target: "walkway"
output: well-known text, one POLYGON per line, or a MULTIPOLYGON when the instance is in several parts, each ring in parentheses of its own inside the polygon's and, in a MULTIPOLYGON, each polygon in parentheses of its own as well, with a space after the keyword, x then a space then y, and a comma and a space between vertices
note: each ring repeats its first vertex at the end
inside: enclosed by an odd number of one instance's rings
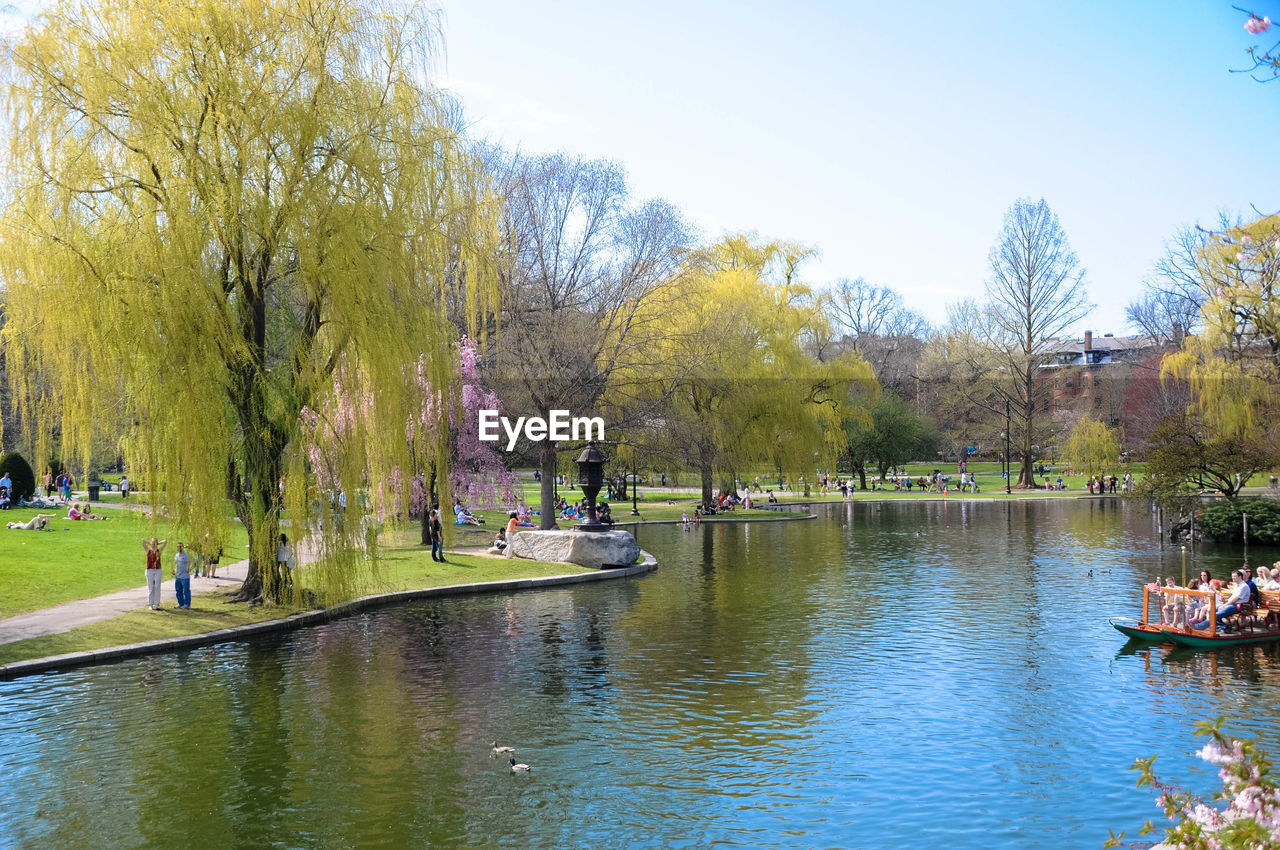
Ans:
MULTIPOLYGON (((26 639, 62 633, 81 626, 107 620, 146 606, 147 586, 143 586, 92 598, 64 603, 57 606, 0 620, 0 645, 26 639)), ((218 578, 192 578, 192 595, 200 595, 240 585, 247 574, 248 559, 218 568, 218 578)), ((162 605, 166 607, 177 606, 173 578, 167 578, 162 584, 162 605)), ((167 577, 172 570, 166 570, 167 577)))

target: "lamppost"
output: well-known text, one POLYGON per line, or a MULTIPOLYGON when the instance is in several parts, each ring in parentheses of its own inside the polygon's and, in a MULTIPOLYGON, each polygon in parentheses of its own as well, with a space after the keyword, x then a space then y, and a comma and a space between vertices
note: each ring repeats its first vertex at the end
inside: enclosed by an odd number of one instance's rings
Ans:
POLYGON ((576 459, 578 467, 578 482, 586 499, 587 511, 587 520, 574 527, 576 531, 598 532, 610 530, 608 526, 600 522, 596 513, 596 498, 604 482, 603 468, 606 458, 596 447, 592 440, 576 459))
POLYGON ((1010 429, 1011 425, 1010 410, 1010 402, 1006 399, 1005 459, 1005 464, 1006 496, 1011 495, 1011 465, 1010 442, 1010 429))
POLYGON ((632 486, 633 504, 631 516, 640 516, 637 505, 638 495, 638 478, 637 459, 633 454, 632 486))

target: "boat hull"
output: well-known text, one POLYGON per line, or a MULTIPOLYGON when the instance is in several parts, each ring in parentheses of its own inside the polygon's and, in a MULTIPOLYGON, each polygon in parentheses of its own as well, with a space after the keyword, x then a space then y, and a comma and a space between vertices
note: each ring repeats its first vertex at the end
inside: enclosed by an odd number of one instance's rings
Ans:
POLYGON ((1234 634, 1210 636, 1201 634, 1170 631, 1164 636, 1177 645, 1199 648, 1218 648, 1228 646, 1262 643, 1280 641, 1280 632, 1273 632, 1265 634, 1234 634))
POLYGON ((1169 639, 1169 635, 1164 629, 1127 618, 1111 618, 1109 622, 1113 627, 1126 636, 1132 639, 1147 641, 1160 641, 1169 639))

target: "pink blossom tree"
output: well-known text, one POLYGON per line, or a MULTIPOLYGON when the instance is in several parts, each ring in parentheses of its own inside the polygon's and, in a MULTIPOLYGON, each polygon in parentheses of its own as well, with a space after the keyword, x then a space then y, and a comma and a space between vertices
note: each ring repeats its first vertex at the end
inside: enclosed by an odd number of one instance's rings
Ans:
MULTIPOLYGON (((1246 50, 1253 63, 1253 68, 1241 69, 1252 73, 1256 79, 1263 80, 1273 79, 1280 74, 1280 44, 1276 44, 1263 50, 1257 46, 1251 46, 1246 50)), ((1272 23, 1269 17, 1259 15, 1252 11, 1237 7, 1232 7, 1248 16, 1243 26, 1246 32, 1255 36, 1263 34, 1269 30, 1272 23)))
MULTIPOLYGON (((498 408, 498 398, 482 384, 479 368, 479 355, 474 342, 464 335, 457 346, 458 359, 456 380, 450 383, 449 399, 443 399, 432 381, 425 361, 416 364, 416 381, 420 403, 407 417, 404 439, 417 448, 412 455, 422 458, 422 467, 412 474, 408 514, 422 520, 423 543, 428 542, 429 507, 452 494, 468 505, 491 507, 517 500, 518 479, 508 470, 491 443, 479 441, 478 411, 498 408), (425 449, 442 437, 448 446, 442 458, 425 449), (442 471, 446 471, 445 492, 441 493, 442 471)), ((341 482, 353 480, 351 465, 360 465, 358 478, 363 480, 373 501, 390 513, 401 513, 404 478, 400 469, 391 469, 379 474, 368 467, 359 451, 363 441, 354 438, 367 414, 377 402, 370 393, 357 396, 347 391, 344 368, 336 370, 332 393, 319 410, 304 409, 302 413, 309 465, 318 487, 327 491, 341 488, 341 482)))
MULTIPOLYGON (((1271 764, 1264 752, 1251 742, 1231 739, 1222 731, 1223 717, 1214 722, 1198 724, 1196 735, 1210 738, 1209 743, 1196 753, 1199 757, 1216 766, 1224 787, 1207 799, 1158 780, 1153 769, 1154 757, 1138 760, 1132 767, 1140 772, 1139 786, 1151 787, 1157 791, 1157 804, 1176 825, 1167 829, 1163 845, 1172 848, 1224 850, 1280 846, 1280 789, 1271 773, 1271 764)), ((1119 846, 1124 834, 1112 834, 1107 847, 1119 846)), ((1149 820, 1143 829, 1144 835, 1157 829, 1149 820)))

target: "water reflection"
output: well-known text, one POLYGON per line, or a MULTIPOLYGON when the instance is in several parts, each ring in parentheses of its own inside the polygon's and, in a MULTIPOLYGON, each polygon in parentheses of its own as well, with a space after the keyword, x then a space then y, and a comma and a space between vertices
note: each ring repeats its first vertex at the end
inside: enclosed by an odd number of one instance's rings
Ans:
MULTIPOLYGON (((1181 570, 1181 550, 1156 543, 1149 508, 1100 498, 1075 502, 837 503, 804 522, 642 528, 638 536, 663 564, 650 578, 531 593, 438 600, 362 616, 272 639, 0 684, 0 765, 10 779, 0 817, 0 844, 39 846, 179 846, 199 834, 212 846, 489 845, 613 846, 625 843, 883 847, 937 841, 949 847, 1098 847, 1110 827, 1133 829, 1156 811, 1127 768, 1136 757, 1160 752, 1162 773, 1211 787, 1212 779, 1192 757, 1191 722, 1224 714, 1276 744, 1269 718, 1280 677, 1280 647, 1248 647, 1199 654, 1122 641, 1105 619, 1136 612, 1143 582, 1181 570), (514 744, 535 773, 516 778, 488 753, 492 739, 514 744)), ((1188 570, 1228 571, 1240 552, 1188 552, 1188 570)))

